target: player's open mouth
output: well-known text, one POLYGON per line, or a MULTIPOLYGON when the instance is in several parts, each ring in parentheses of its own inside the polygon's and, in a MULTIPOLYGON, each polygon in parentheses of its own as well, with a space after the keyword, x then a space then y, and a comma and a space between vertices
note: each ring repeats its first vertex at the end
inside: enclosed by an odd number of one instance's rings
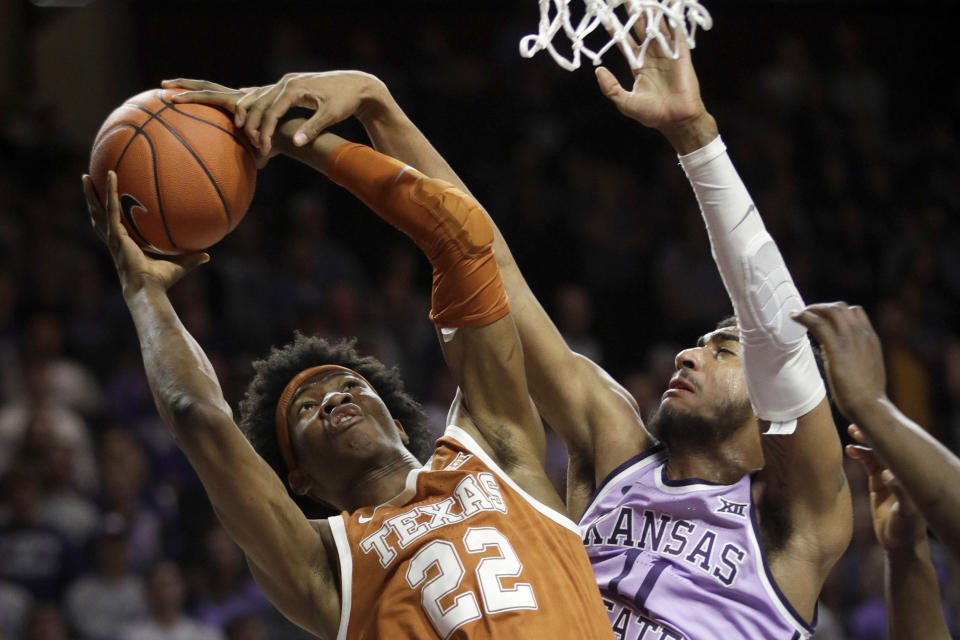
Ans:
POLYGON ((363 419, 363 414, 361 409, 357 405, 350 403, 337 406, 331 413, 329 419, 332 432, 338 433, 344 430, 363 419))
POLYGON ((691 383, 680 376, 677 376, 672 379, 663 395, 664 398, 672 396, 687 395, 691 395, 695 393, 695 388, 691 383))

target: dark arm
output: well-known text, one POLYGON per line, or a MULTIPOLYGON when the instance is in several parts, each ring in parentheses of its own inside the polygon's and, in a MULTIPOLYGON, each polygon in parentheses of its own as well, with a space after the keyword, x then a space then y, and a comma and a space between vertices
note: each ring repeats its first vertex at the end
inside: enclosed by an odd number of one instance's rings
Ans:
POLYGON ((95 226, 110 248, 121 282, 124 297, 138 333, 145 368, 158 411, 199 476, 222 523, 253 564, 283 587, 270 594, 279 608, 301 626, 323 637, 335 637, 339 619, 338 582, 328 563, 323 541, 291 499, 277 474, 255 452, 235 424, 209 360, 176 315, 165 291, 188 270, 207 259, 205 253, 181 257, 173 261, 149 259, 121 227, 115 176, 111 172, 108 184, 108 209, 105 213, 94 195, 89 179, 85 179, 88 201, 95 226))
POLYGON ((877 539, 884 551, 885 569, 885 590, 888 632, 891 640, 946 639, 950 636, 943 613, 937 576, 932 561, 925 520, 895 475, 883 465, 876 451, 864 446, 868 439, 857 426, 850 426, 849 431, 854 440, 860 444, 847 446, 848 455, 859 462, 867 472, 872 518, 877 539))
POLYGON ((822 346, 829 384, 835 401, 843 414, 857 425, 886 466, 890 468, 939 538, 956 553, 960 552, 960 460, 921 427, 901 413, 886 395, 886 377, 880 341, 862 307, 850 307, 843 303, 811 305, 794 318, 809 330, 822 346))

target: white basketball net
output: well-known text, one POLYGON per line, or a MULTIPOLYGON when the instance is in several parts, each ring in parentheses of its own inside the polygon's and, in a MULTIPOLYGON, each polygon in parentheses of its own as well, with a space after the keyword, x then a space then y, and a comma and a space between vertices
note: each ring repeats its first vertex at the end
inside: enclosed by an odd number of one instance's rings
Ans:
POLYGON ((582 55, 590 59, 594 65, 599 65, 604 54, 615 45, 621 48, 632 69, 641 69, 648 46, 656 39, 663 51, 675 59, 679 56, 679 36, 683 35, 689 48, 694 48, 697 27, 708 30, 712 27, 712 18, 702 3, 692 0, 584 0, 585 13, 577 25, 573 25, 569 6, 570 0, 539 0, 540 12, 539 33, 523 37, 520 42, 521 55, 528 58, 545 49, 563 69, 572 70, 579 68, 582 55), (584 40, 601 25, 610 35, 610 39, 601 48, 594 50, 584 45, 584 40), (571 57, 564 57, 554 45, 554 37, 562 30, 571 43, 571 57), (646 31, 642 39, 631 31, 641 17, 645 17, 646 31), (674 34, 674 42, 672 46, 662 31, 663 19, 674 34), (631 35, 639 47, 636 51, 626 43, 631 35), (627 17, 623 21, 617 13, 617 8, 627 17))

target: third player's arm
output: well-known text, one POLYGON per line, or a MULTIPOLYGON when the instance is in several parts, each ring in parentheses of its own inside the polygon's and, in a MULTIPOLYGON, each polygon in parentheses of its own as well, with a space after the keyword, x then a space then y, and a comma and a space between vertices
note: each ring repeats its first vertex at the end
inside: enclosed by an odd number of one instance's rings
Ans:
MULTIPOLYGON (((891 640, 947 639, 950 635, 943 613, 937 575, 932 561, 925 520, 903 485, 878 457, 876 451, 864 446, 868 442, 864 432, 855 426, 850 426, 848 431, 858 446, 847 446, 848 455, 859 462, 867 473, 871 512, 876 537, 884 552, 888 635, 891 640)), ((870 362, 871 340, 852 340, 867 347, 866 351, 846 348, 838 344, 840 360, 845 360, 845 355, 866 355, 865 364, 870 362)), ((849 367, 843 367, 844 375, 850 375, 849 367)), ((843 311, 853 317, 857 312, 843 311)), ((869 372, 865 372, 868 378, 876 377, 869 372)), ((831 345, 835 336, 830 335, 831 345)))
POLYGON ((812 304, 794 318, 807 327, 822 346, 827 376, 835 402, 845 416, 856 423, 866 440, 891 470, 938 537, 955 552, 960 552, 960 460, 919 425, 908 418, 892 403, 886 393, 886 378, 882 348, 879 339, 863 308, 840 303, 812 304))

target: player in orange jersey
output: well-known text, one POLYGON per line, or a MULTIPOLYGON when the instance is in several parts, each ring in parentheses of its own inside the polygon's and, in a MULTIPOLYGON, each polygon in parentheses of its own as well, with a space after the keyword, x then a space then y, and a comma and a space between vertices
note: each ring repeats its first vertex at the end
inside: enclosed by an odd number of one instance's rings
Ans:
MULTIPOLYGON (((492 250, 493 230, 484 211, 471 197, 369 148, 326 135, 300 150, 301 158, 325 172, 414 239, 435 266, 431 316, 441 332, 444 355, 464 395, 426 468, 404 446, 410 438, 395 416, 417 417, 417 409, 393 373, 371 358, 360 358, 349 343, 334 344, 301 336, 255 365, 257 372, 242 406, 241 428, 236 425, 208 359, 177 318, 165 291, 190 269, 207 260, 206 253, 159 261, 146 256, 122 228, 115 174, 109 174, 106 212, 97 200, 88 176, 83 182, 92 219, 111 252, 140 341, 145 365, 158 409, 199 476, 222 523, 243 550, 262 590, 287 617, 321 638, 541 638, 578 640, 613 637, 580 536, 543 470, 545 447, 543 428, 528 396, 521 347, 492 250), (285 487, 342 513, 325 520, 309 521, 294 503, 285 487)), ((279 137, 292 149, 293 130, 281 130, 279 137)))

